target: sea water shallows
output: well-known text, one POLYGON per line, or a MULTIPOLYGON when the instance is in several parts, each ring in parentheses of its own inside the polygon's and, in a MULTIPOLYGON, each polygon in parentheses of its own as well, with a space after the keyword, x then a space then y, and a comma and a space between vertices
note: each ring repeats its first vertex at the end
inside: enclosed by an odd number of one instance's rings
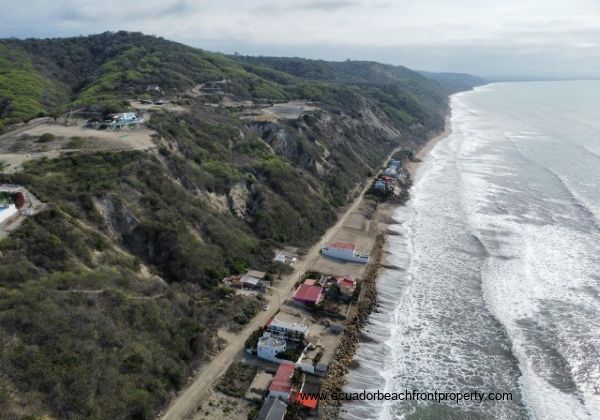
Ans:
POLYGON ((378 390, 396 392, 415 389, 423 392, 494 391, 512 393, 512 401, 451 403, 371 401, 344 404, 342 415, 347 418, 406 418, 591 419, 600 417, 600 120, 600 82, 497 83, 452 97, 452 133, 435 147, 420 169, 407 206, 397 209, 395 230, 402 234, 388 237, 390 253, 387 263, 401 268, 382 272, 378 284, 380 306, 365 328, 366 338, 357 352, 357 364, 348 375, 347 390, 378 390))

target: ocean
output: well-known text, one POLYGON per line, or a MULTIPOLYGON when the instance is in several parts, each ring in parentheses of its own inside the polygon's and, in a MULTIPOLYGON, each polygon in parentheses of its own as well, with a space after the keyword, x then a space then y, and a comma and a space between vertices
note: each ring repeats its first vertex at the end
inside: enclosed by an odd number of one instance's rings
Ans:
POLYGON ((445 401, 386 400, 344 402, 342 416, 351 419, 600 419, 600 81, 576 81, 572 82, 532 82, 491 84, 452 96, 451 133, 435 146, 418 170, 408 204, 396 210, 388 241, 387 264, 398 268, 383 270, 378 280, 379 306, 370 318, 344 390, 348 392, 374 391, 398 393, 417 391, 421 393, 510 393, 510 401, 445 401))

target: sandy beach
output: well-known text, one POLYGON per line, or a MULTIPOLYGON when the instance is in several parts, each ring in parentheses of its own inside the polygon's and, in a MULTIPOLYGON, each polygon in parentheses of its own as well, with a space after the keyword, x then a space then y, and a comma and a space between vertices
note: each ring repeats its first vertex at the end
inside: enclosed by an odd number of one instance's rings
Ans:
MULTIPOLYGON (((363 198, 358 207, 363 212, 355 212, 354 217, 362 218, 363 224, 370 227, 367 232, 359 232, 350 228, 347 221, 339 230, 338 235, 343 234, 346 240, 358 242, 367 238, 372 247, 371 251, 372 261, 368 266, 360 269, 363 288, 351 321, 346 326, 342 337, 337 347, 333 363, 330 364, 328 372, 322 384, 322 391, 332 391, 343 386, 348 369, 354 357, 361 338, 361 331, 367 321, 369 315, 375 308, 377 304, 377 280, 379 269, 383 267, 386 244, 385 240, 389 225, 394 223, 393 215, 399 204, 387 203, 376 203, 369 199, 363 198), (371 212, 364 212, 365 208, 369 208, 369 202, 372 202, 371 212)), ((406 167, 413 181, 420 162, 424 159, 437 143, 448 136, 450 132, 450 119, 446 118, 444 131, 431 137, 415 154, 415 161, 407 163, 406 167)), ((321 401, 319 418, 338 418, 340 406, 339 401, 321 401)))
POLYGON ((418 167, 421 162, 435 146, 437 143, 447 137, 451 132, 451 127, 450 116, 447 116, 446 118, 444 131, 434 136, 425 143, 415 154, 416 161, 406 163, 406 168, 410 175, 412 180, 414 181, 416 173, 418 167))

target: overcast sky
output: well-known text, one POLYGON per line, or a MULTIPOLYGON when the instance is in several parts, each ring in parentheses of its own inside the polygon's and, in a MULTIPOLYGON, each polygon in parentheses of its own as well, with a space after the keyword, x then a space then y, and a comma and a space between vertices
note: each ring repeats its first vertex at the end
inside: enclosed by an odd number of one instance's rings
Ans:
POLYGON ((379 61, 423 70, 468 72, 490 78, 551 78, 600 77, 600 0, 266 0, 118 0, 1 0, 0 37, 48 37, 76 35, 123 29, 153 34, 206 49, 230 53, 290 56, 343 60, 347 58, 379 61))

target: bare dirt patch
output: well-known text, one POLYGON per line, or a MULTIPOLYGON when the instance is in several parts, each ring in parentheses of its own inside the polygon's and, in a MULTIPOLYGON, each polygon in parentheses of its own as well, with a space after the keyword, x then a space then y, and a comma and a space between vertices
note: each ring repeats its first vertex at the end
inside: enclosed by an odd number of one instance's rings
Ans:
POLYGON ((100 130, 83 127, 81 120, 78 124, 67 126, 50 122, 36 123, 22 126, 17 129, 0 136, 0 161, 7 166, 3 169, 7 172, 14 172, 26 161, 44 157, 55 158, 64 152, 80 151, 81 152, 135 150, 144 150, 155 147, 153 139, 156 132, 147 128, 139 127, 124 129, 118 131, 109 129, 100 130))

